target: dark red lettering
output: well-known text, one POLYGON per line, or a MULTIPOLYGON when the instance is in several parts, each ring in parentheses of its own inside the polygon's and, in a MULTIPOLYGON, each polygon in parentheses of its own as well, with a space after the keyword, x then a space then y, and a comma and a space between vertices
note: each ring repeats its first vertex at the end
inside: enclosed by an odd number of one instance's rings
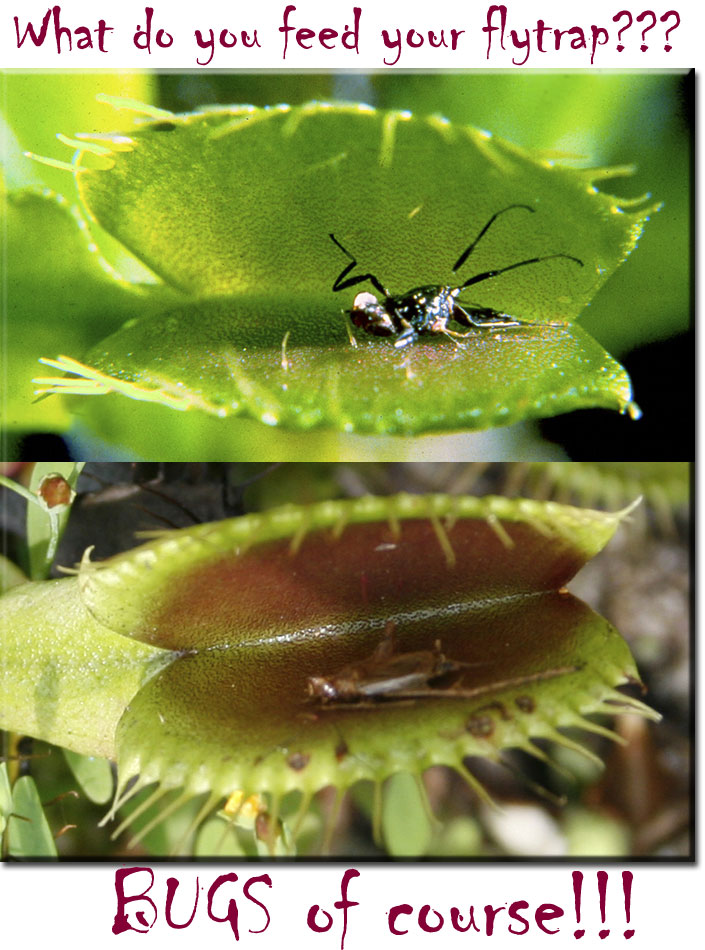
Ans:
POLYGON ((115 875, 115 887, 118 905, 112 928, 113 934, 119 934, 128 930, 132 930, 143 933, 148 931, 154 924, 157 918, 157 909, 152 899, 146 896, 154 882, 154 872, 148 867, 136 867, 124 869, 117 869, 115 875), (150 882, 148 887, 140 893, 126 898, 124 891, 124 882, 127 877, 145 870, 150 876, 150 882), (141 927, 133 927, 129 921, 125 909, 126 905, 134 901, 145 901, 151 908, 154 916, 150 924, 147 919, 143 910, 135 910, 135 918, 141 927))
POLYGON ((414 908, 408 904, 400 904, 391 908, 388 915, 388 924, 390 932, 395 935, 402 935, 408 933, 408 930, 400 930, 395 927, 396 923, 397 917, 403 914, 406 915, 410 915, 414 908))
POLYGON ((564 916, 564 912, 562 908, 557 905, 548 903, 540 905, 535 912, 535 917, 536 923, 541 930, 548 934, 553 934, 558 933, 558 929, 550 929, 544 926, 544 921, 552 920, 564 916))
POLYGON ((237 874, 233 873, 219 876, 209 888, 207 906, 208 916, 213 920, 217 922, 229 922, 236 940, 239 940, 238 921, 238 911, 236 901, 229 899, 227 912, 225 917, 219 917, 214 914, 212 905, 216 891, 224 884, 228 882, 234 882, 238 880, 237 874))
POLYGON ((184 923, 178 924, 173 921, 171 914, 171 910, 174 897, 179 884, 178 879, 171 877, 167 879, 167 894, 165 908, 165 918, 168 925, 174 929, 182 929, 190 925, 194 918, 197 909, 199 896, 198 877, 196 877, 196 893, 192 913, 188 920, 184 923))

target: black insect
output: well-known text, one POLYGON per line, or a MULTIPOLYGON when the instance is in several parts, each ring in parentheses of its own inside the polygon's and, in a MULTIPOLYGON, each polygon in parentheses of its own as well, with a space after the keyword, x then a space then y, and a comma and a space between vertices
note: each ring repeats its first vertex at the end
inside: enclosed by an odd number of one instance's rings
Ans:
MULTIPOLYGON (((449 320, 472 328, 494 328, 519 327, 525 324, 506 313, 487 307, 471 304, 459 304, 458 297, 466 288, 517 268, 544 261, 561 258, 573 261, 582 267, 584 262, 575 257, 562 253, 528 259, 494 270, 485 271, 456 286, 444 285, 418 287, 401 295, 393 296, 373 273, 348 276, 358 263, 331 233, 330 238, 351 261, 342 271, 331 288, 336 292, 369 281, 382 298, 368 292, 357 293, 350 314, 353 324, 374 335, 397 337, 393 346, 400 348, 410 345, 421 335, 427 333, 440 333, 455 339, 461 339, 471 335, 471 331, 464 333, 448 328, 449 320)), ((467 261, 479 242, 499 216, 510 210, 520 208, 533 213, 536 209, 526 205, 510 205, 494 214, 460 256, 452 269, 453 274, 467 261)))

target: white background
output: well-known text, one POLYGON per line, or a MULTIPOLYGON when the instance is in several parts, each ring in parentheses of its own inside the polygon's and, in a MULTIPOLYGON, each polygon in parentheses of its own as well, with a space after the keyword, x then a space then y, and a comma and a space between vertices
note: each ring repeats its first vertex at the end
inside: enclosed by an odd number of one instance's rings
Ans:
POLYGON ((641 52, 642 31, 651 25, 650 17, 640 24, 635 21, 645 6, 596 0, 589 4, 568 4, 551 0, 508 0, 506 50, 501 50, 496 32, 488 60, 487 34, 482 31, 491 3, 438 0, 429 3, 392 0, 299 0, 289 18, 291 26, 315 29, 330 28, 341 32, 353 23, 353 6, 361 8, 358 51, 345 50, 339 42, 329 50, 310 39, 311 50, 298 49, 291 33, 287 55, 283 60, 283 34, 279 31, 287 3, 282 0, 267 0, 254 4, 225 3, 220 0, 200 0, 195 4, 171 4, 162 0, 151 0, 154 34, 161 27, 174 38, 166 50, 153 42, 151 52, 137 50, 132 41, 137 25, 145 26, 145 3, 128 0, 119 4, 89 0, 68 0, 61 4, 61 25, 71 28, 85 26, 95 31, 101 18, 113 31, 106 33, 105 54, 96 48, 67 50, 66 42, 57 56, 52 19, 48 38, 38 50, 28 38, 18 50, 14 15, 18 18, 21 36, 30 20, 38 29, 50 3, 7 0, 0 37, 2 64, 14 68, 197 68, 196 58, 202 57, 194 38, 194 30, 221 30, 257 32, 260 48, 244 49, 240 43, 232 49, 220 51, 209 66, 224 69, 292 68, 385 69, 384 60, 395 61, 380 37, 384 28, 393 40, 398 29, 405 40, 410 28, 420 33, 445 31, 448 43, 451 29, 463 30, 456 50, 404 47, 396 68, 419 69, 511 68, 513 60, 521 64, 527 53, 512 49, 507 31, 514 29, 522 37, 542 19, 546 26, 566 30, 578 26, 590 37, 593 25, 608 30, 609 40, 598 46, 591 65, 591 50, 572 50, 567 36, 559 53, 554 51, 553 34, 547 34, 544 54, 535 49, 535 34, 531 33, 532 47, 524 66, 535 68, 668 68, 694 66, 700 41, 695 3, 659 4, 653 10, 657 18, 677 9, 682 22, 669 34, 670 52, 664 52, 666 31, 675 23, 675 17, 656 25, 646 33, 647 51, 641 52), (623 10, 630 12, 634 21, 630 27, 626 16, 615 24, 612 18, 623 10), (617 52, 618 34, 626 26, 621 38, 624 51, 617 52))
MULTIPOLYGON (((608 864, 606 939, 601 939, 596 874, 601 864, 521 864, 387 865, 345 864, 291 865, 154 865, 155 883, 151 891, 160 915, 149 934, 110 934, 115 912, 114 866, 3 866, 0 870, 0 903, 7 946, 32 945, 43 939, 52 946, 91 947, 107 943, 128 948, 189 947, 202 940, 212 947, 236 945, 228 924, 211 922, 205 911, 205 892, 219 874, 235 871, 243 884, 249 877, 270 873, 272 891, 258 884, 252 892, 267 905, 272 922, 264 934, 248 933, 263 926, 264 916, 256 906, 243 900, 238 885, 223 890, 220 912, 226 895, 240 899, 240 944, 265 948, 285 945, 330 948, 341 947, 340 913, 331 906, 340 896, 340 880, 346 867, 357 867, 361 876, 351 882, 349 895, 360 904, 350 910, 346 948, 381 946, 422 947, 459 946, 468 940, 496 947, 574 944, 575 916, 570 872, 579 868, 584 872, 581 926, 586 932, 580 947, 624 945, 625 923, 620 866, 608 864), (557 903, 565 909, 565 917, 555 922, 562 936, 551 937, 534 926, 519 940, 507 931, 508 920, 499 914, 494 935, 456 933, 450 926, 448 908, 455 904, 465 916, 473 904, 481 926, 484 904, 507 905, 516 900, 529 901, 528 918, 540 903, 557 903), (445 927, 436 935, 420 932, 413 916, 405 919, 410 933, 398 938, 388 932, 386 910, 397 903, 429 904, 445 916, 445 927), (194 923, 184 930, 170 930, 163 920, 163 900, 168 876, 176 876, 182 882, 174 912, 182 920, 189 916, 197 876, 204 889, 194 923), (307 909, 316 902, 336 915, 332 931, 315 935, 306 926, 307 909)), ((12 69, 161 68, 197 69, 194 29, 257 30, 261 49, 217 51, 212 68, 386 69, 381 32, 464 29, 457 51, 404 48, 396 68, 419 69, 511 68, 512 55, 522 60, 526 52, 499 49, 496 36, 489 61, 484 26, 489 4, 438 0, 431 3, 357 0, 361 8, 359 52, 322 49, 316 42, 308 52, 290 42, 286 62, 282 58, 281 24, 285 1, 239 4, 201 0, 187 7, 153 0, 155 26, 167 29, 175 38, 170 49, 137 52, 131 41, 137 23, 144 25, 144 3, 65 0, 61 5, 62 25, 96 27, 101 16, 113 29, 106 42, 108 53, 90 50, 57 53, 53 41, 36 50, 28 41, 18 50, 13 19, 17 14, 23 32, 28 19, 38 26, 50 3, 7 1, 0 16, 0 62, 12 69)), ((700 14, 693 0, 654 7, 657 17, 676 8, 682 23, 670 33, 671 53, 664 52, 666 25, 658 23, 647 35, 648 51, 640 51, 642 25, 635 23, 621 35, 625 50, 617 52, 615 14, 628 9, 635 18, 645 6, 594 0, 589 4, 508 0, 508 28, 533 30, 538 19, 563 30, 580 25, 589 36, 592 23, 610 30, 610 41, 597 49, 593 68, 699 68, 700 14)), ((629 947, 700 946, 705 876, 700 865, 631 865, 634 875, 630 926, 636 930, 629 947)), ((293 25, 341 30, 352 22, 353 2, 300 2, 291 17, 293 25)), ((558 53, 532 51, 526 65, 535 68, 590 69, 590 51, 566 49, 558 53)))
MULTIPOLYGON (((370 865, 349 863, 265 866, 257 863, 212 866, 200 864, 153 864, 155 882, 149 893, 158 910, 158 919, 147 935, 130 931, 114 936, 111 931, 116 910, 113 866, 4 866, 0 879, 5 934, 25 942, 45 938, 66 947, 118 946, 127 950, 194 947, 205 941, 210 949, 237 945, 229 924, 212 922, 206 911, 206 892, 219 875, 236 872, 239 882, 223 886, 214 904, 214 915, 225 916, 228 897, 238 901, 240 946, 269 949, 305 946, 314 950, 339 950, 343 919, 332 903, 340 899, 340 882, 346 868, 357 867, 361 875, 349 883, 348 896, 360 904, 349 909, 345 947, 352 950, 397 946, 403 948, 485 946, 489 948, 567 946, 586 948, 615 946, 692 948, 701 946, 702 873, 691 867, 634 865, 630 925, 625 922, 620 866, 607 865, 606 936, 603 940, 595 874, 601 865, 581 867, 584 875, 580 928, 586 933, 577 943, 571 872, 574 866, 475 864, 370 865), (500 911, 490 938, 485 932, 484 905, 507 906, 518 900, 527 901, 530 909, 522 912, 531 927, 521 938, 507 928, 524 929, 500 911), (163 917, 167 877, 175 877, 181 882, 171 911, 175 922, 186 922, 194 906, 196 882, 203 888, 193 922, 182 930, 169 929, 163 917), (272 920, 264 933, 249 933, 261 929, 267 921, 262 909, 242 898, 241 887, 249 878, 267 873, 272 878, 272 888, 254 883, 251 894, 266 906, 272 920), (559 932, 552 937, 536 928, 533 914, 543 903, 561 905, 566 915, 545 925, 559 932), (307 912, 314 903, 333 914, 332 930, 317 935, 306 926, 307 912), (417 912, 426 903, 445 918, 438 933, 425 933, 417 926, 417 912), (386 914, 390 907, 402 903, 414 906, 415 914, 398 918, 397 927, 409 931, 401 937, 390 934, 386 914), (451 927, 449 907, 457 906, 466 925, 471 904, 480 932, 459 933, 451 927), (623 935, 628 926, 636 931, 627 944, 623 935)), ((129 905, 131 923, 137 928, 134 912, 141 909, 150 923, 154 914, 144 902, 129 905)), ((146 874, 132 885, 137 895, 150 884, 146 874)), ((438 920, 431 912, 429 922, 438 920)))

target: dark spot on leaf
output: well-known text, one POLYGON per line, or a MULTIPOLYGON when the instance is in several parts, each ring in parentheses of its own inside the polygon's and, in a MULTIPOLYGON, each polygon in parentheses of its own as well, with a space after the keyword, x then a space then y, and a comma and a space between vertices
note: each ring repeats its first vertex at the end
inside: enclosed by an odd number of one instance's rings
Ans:
POLYGON ((264 841, 268 841, 270 836, 270 828, 271 824, 270 820, 270 816, 268 812, 260 812, 255 819, 255 832, 258 839, 264 841))
POLYGON ((485 715, 472 715, 469 719, 466 725, 467 731, 476 738, 483 738, 491 736, 494 731, 494 722, 491 716, 485 715))
POLYGON ((168 132, 172 131, 176 129, 176 125, 171 122, 160 122, 152 125, 149 128, 150 131, 159 132, 168 132))
POLYGON ((335 755, 338 762, 342 761, 349 753, 349 749, 347 743, 341 739, 335 749, 335 755))
POLYGON ((287 760, 287 764, 296 771, 300 771, 304 769, 310 760, 310 754, 298 753, 293 753, 287 760))
POLYGON ((43 478, 38 489, 38 493, 49 508, 68 505, 71 500, 71 487, 66 479, 57 473, 43 478))
POLYGON ((520 711, 527 713, 532 713, 535 709, 535 702, 532 697, 525 695, 516 697, 515 704, 520 711))

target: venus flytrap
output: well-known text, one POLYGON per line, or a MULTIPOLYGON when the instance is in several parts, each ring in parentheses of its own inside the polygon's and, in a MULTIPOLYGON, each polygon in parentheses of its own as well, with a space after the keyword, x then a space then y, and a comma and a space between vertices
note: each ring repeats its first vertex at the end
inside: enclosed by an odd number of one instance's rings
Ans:
POLYGON ((84 229, 117 238, 159 281, 134 302, 133 319, 85 352, 43 353, 43 363, 68 375, 37 375, 37 393, 74 397, 86 419, 103 415, 107 402, 85 399, 91 395, 108 395, 110 412, 120 413, 125 397, 140 403, 145 419, 157 410, 190 410, 206 428, 210 421, 243 417, 280 429, 394 435, 487 428, 590 406, 610 408, 639 418, 628 375, 575 321, 605 281, 633 250, 647 219, 660 206, 647 198, 620 200, 597 189, 600 182, 629 172, 629 168, 576 169, 539 157, 478 129, 403 111, 378 111, 364 104, 312 102, 299 106, 219 106, 182 116, 131 101, 103 99, 134 114, 133 127, 115 136, 80 134, 61 140, 75 150, 70 167, 80 199, 84 229), (535 213, 497 223, 473 253, 474 273, 497 272, 497 276, 472 286, 471 310, 512 315, 513 325, 473 327, 461 346, 430 333, 402 355, 389 341, 360 333, 353 348, 343 313, 354 305, 330 289, 340 269, 340 251, 328 239, 331 232, 354 251, 363 273, 384 274, 393 295, 450 281, 449 266, 473 234, 498 211, 518 204, 535 213), (154 305, 167 291, 175 301, 155 313, 154 305), (541 266, 511 269, 516 261, 543 260, 541 266))
MULTIPOLYGON (((98 563, 85 556, 77 576, 11 591, 0 602, 7 635, 1 724, 83 752, 117 759, 118 791, 109 818, 141 794, 140 804, 116 826, 137 828, 138 839, 191 799, 198 799, 183 841, 225 800, 228 821, 253 825, 264 850, 291 852, 316 792, 334 786, 339 799, 363 779, 375 786, 373 824, 380 825, 386 779, 404 771, 418 778, 432 765, 450 766, 483 798, 488 794, 464 764, 468 755, 500 760, 503 750, 516 747, 545 761, 539 737, 592 754, 564 730, 582 729, 616 738, 611 731, 590 717, 624 711, 655 717, 645 705, 616 689, 639 678, 626 644, 610 624, 564 590, 569 578, 605 545, 629 511, 612 514, 523 499, 437 495, 395 495, 281 508, 166 533, 133 550, 98 563), (417 665, 412 696, 397 687, 371 690, 362 700, 322 705, 308 687, 312 678, 368 668, 375 655, 385 680, 393 660, 417 665), (395 641, 391 659, 377 652, 390 622, 395 641), (141 828, 140 816, 157 809, 141 828)), ((335 820, 334 808, 323 837, 329 842, 335 820)))

